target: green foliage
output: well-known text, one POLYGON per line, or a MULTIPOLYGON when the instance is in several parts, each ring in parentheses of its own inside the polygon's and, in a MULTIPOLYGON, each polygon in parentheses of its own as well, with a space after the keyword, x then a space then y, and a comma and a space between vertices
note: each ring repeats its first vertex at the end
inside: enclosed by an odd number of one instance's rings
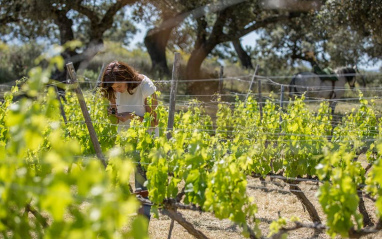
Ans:
POLYGON ((369 101, 363 98, 363 94, 360 92, 360 105, 358 109, 353 109, 351 113, 345 116, 342 120, 342 124, 339 125, 334 129, 333 134, 332 142, 339 146, 343 145, 347 145, 350 150, 358 151, 364 147, 369 148, 378 134, 378 124, 377 117, 375 111, 375 105, 373 100, 369 101))
POLYGON ((228 155, 215 162, 211 172, 208 176, 206 193, 205 191, 206 201, 203 207, 208 211, 213 211, 216 217, 220 219, 228 218, 242 226, 246 229, 248 220, 250 222, 254 222, 257 209, 256 205, 252 203, 253 199, 248 197, 246 193, 246 187, 247 183, 246 176, 240 169, 240 165, 237 164, 234 155, 228 155))
POLYGON ((308 110, 304 102, 305 96, 297 98, 292 103, 288 105, 288 108, 284 114, 282 114, 282 133, 279 139, 285 143, 283 151, 285 155, 284 165, 286 176, 291 177, 301 176, 306 174, 311 175, 315 175, 315 168, 318 162, 317 155, 321 155, 323 146, 327 145, 327 138, 330 133, 330 124, 329 107, 328 103, 321 104, 317 117, 314 117, 313 113, 308 110))
MULTIPOLYGON (((86 104, 91 118, 99 120, 92 123, 100 142, 102 150, 106 152, 116 145, 117 135, 117 129, 116 124, 109 124, 109 118, 114 116, 108 116, 107 113, 108 101, 101 96, 100 92, 92 93, 88 91, 85 95, 86 104)), ((80 142, 82 154, 87 155, 94 155, 95 153, 92 143, 88 135, 88 130, 84 120, 81 109, 79 105, 77 97, 74 92, 68 92, 66 95, 66 104, 64 104, 64 110, 66 114, 67 121, 66 128, 67 133, 70 137, 77 138, 80 142)))
POLYGON ((337 17, 334 19, 336 24, 350 26, 353 30, 357 31, 360 35, 369 36, 376 43, 382 43, 382 36, 378 29, 378 25, 380 25, 382 16, 381 14, 382 8, 380 4, 368 1, 352 1, 348 1, 344 4, 336 1, 329 1, 325 4, 325 8, 337 17), (343 21, 344 18, 348 21, 343 21))
POLYGON ((327 150, 323 159, 317 167, 317 173, 320 179, 321 180, 325 180, 324 184, 319 188, 318 197, 320 203, 327 217, 327 224, 329 227, 328 233, 334 237, 337 233, 344 237, 348 237, 349 230, 354 227, 354 221, 357 229, 361 229, 363 225, 362 216, 358 211, 358 207, 359 199, 357 191, 359 185, 365 182, 364 174, 365 172, 360 163, 353 160, 355 154, 346 152, 347 148, 343 147, 337 151, 331 152, 327 150))
MULTIPOLYGON (((276 221, 273 221, 270 226, 270 231, 268 236, 270 237, 271 236, 279 232, 279 230, 287 225, 287 222, 285 218, 280 218, 276 221)), ((286 238, 287 234, 285 232, 282 236, 282 238, 286 238)))
MULTIPOLYGON (((17 91, 17 87, 5 98, 5 102, 1 106, 1 123, 0 184, 0 234, 5 238, 71 238, 75 237, 92 238, 124 238, 140 233, 141 238, 146 238, 147 230, 138 231, 147 225, 142 218, 129 216, 138 210, 139 205, 134 196, 129 193, 129 176, 133 169, 131 162, 116 149, 110 155, 107 172, 96 158, 86 158, 81 149, 81 140, 69 137, 74 131, 65 132, 60 121, 59 103, 53 88, 43 89, 48 80, 50 72, 55 66, 62 67, 63 62, 61 58, 53 56, 47 69, 36 67, 29 72, 29 79, 22 87, 28 95, 35 99, 25 98, 12 103, 12 95, 17 91), (131 222, 133 226, 128 230, 124 230, 131 222)), ((83 138, 89 137, 82 134, 83 138)))
MULTIPOLYGON (((0 106, 0 194, 0 232, 4 237, 10 233, 16 238, 30 238, 34 235, 50 238, 63 238, 79 236, 90 238, 100 237, 109 238, 147 236, 147 223, 143 218, 130 216, 140 206, 131 192, 129 178, 138 162, 147 172, 147 186, 154 213, 165 206, 167 202, 182 195, 182 203, 194 205, 214 214, 219 219, 227 218, 241 226, 245 235, 255 231, 257 235, 259 231, 256 225, 256 206, 247 194, 247 176, 254 174, 264 176, 277 173, 287 177, 319 177, 323 184, 319 190, 318 198, 326 217, 330 235, 347 236, 351 229, 362 229, 362 216, 357 210, 359 201, 358 192, 366 182, 369 192, 378 197, 376 204, 378 211, 382 210, 380 195, 380 145, 373 140, 380 138, 381 124, 376 115, 373 102, 369 103, 360 95, 360 107, 349 114, 335 127, 331 143, 328 138, 332 130, 329 102, 323 102, 315 115, 309 110, 303 98, 297 98, 282 109, 272 97, 263 105, 261 113, 256 99, 249 97, 245 102, 238 99, 233 104, 219 103, 215 123, 198 101, 189 102, 187 110, 177 112, 171 140, 166 137, 168 110, 160 100, 156 112, 159 122, 159 137, 155 137, 151 129, 152 116, 145 114, 144 121, 134 120, 126 131, 118 133, 114 117, 107 115, 108 102, 100 96, 99 92, 85 92, 84 96, 101 148, 108 157, 106 171, 94 155, 94 150, 76 96, 69 90, 66 95, 66 101, 62 101, 68 122, 63 121, 54 89, 45 87, 52 69, 64 66, 61 57, 50 56, 46 69, 37 67, 30 71, 28 80, 20 87, 29 97, 12 103, 13 97, 18 90, 18 86, 5 96, 5 100, 0 106), (353 160, 360 150, 367 149, 368 162, 375 164, 367 177, 360 163, 353 160), (24 210, 30 210, 28 217, 24 210)), ((281 220, 271 224, 271 234, 276 234, 285 223, 281 220)))
POLYGON ((38 44, 33 41, 28 42, 28 44, 18 45, 9 45, 4 43, 0 40, 0 49, 1 53, 0 58, 0 83, 13 82, 27 76, 27 72, 34 66, 34 60, 41 54, 43 50, 43 46, 38 44))
POLYGON ((378 143, 376 147, 377 149, 376 155, 370 154, 368 154, 368 157, 369 161, 373 163, 374 165, 371 171, 368 175, 366 181, 367 185, 367 189, 372 195, 377 196, 376 205, 377 210, 377 214, 379 218, 382 218, 382 187, 381 189, 382 181, 381 175, 382 171, 382 159, 381 155, 382 149, 382 144, 378 143))

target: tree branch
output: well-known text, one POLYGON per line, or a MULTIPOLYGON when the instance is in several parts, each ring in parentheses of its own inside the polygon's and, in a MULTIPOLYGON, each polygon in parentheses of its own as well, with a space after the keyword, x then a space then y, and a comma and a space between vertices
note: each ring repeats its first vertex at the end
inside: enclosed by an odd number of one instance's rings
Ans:
POLYGON ((382 220, 380 219, 379 219, 375 227, 377 230, 381 230, 382 228, 382 220))
POLYGON ((375 203, 376 201, 376 199, 372 197, 373 196, 368 193, 364 193, 364 197, 367 198, 375 203))
POLYGON ((171 29, 175 27, 184 21, 191 13, 190 11, 186 11, 175 15, 176 16, 167 19, 162 22, 159 26, 159 27, 154 28, 150 31, 149 31, 147 35, 152 35, 160 32, 166 29, 171 29))
MULTIPOLYGON (((18 3, 14 3, 9 5, 12 5, 7 7, 5 11, 2 15, 5 17, 0 18, 0 24, 3 25, 10 23, 17 22, 22 20, 22 17, 20 20, 19 16, 22 15, 23 4, 18 3)), ((0 7, 0 9, 2 8, 4 7, 0 7)), ((5 2, 4 4, 6 5, 5 2)))
POLYGON ((189 233, 199 239, 208 239, 208 237, 203 233, 195 228, 193 225, 183 218, 182 214, 176 211, 176 209, 170 209, 166 208, 161 210, 162 214, 169 216, 170 218, 178 223, 184 227, 188 232, 189 233))
MULTIPOLYGON (((203 212, 201 207, 194 205, 187 205, 176 202, 174 199, 168 199, 164 201, 164 207, 166 207, 162 210, 173 210, 174 212, 179 214, 179 212, 177 212, 177 209, 181 209, 190 210, 194 211, 203 212)), ((241 225, 244 229, 248 231, 249 234, 251 239, 255 239, 257 238, 254 232, 249 225, 245 224, 243 225, 241 225)), ((187 230, 189 230, 184 226, 189 226, 180 224, 187 230)), ((174 220, 176 220, 177 219, 170 217, 174 220)), ((190 233, 193 235, 195 234, 190 233)))
POLYGON ((196 19, 197 25, 197 32, 196 39, 194 45, 194 49, 198 49, 199 48, 204 44, 205 44, 207 37, 207 33, 206 29, 208 25, 207 22, 204 17, 199 17, 201 18, 196 19))
POLYGON ((376 228, 378 227, 375 227, 371 228, 365 228, 361 230, 355 230, 353 227, 349 232, 349 238, 358 238, 362 237, 366 235, 374 234, 378 232, 380 232, 381 231, 376 228))
POLYGON ((364 226, 373 226, 374 224, 370 217, 366 208, 365 205, 363 198, 363 194, 361 190, 359 188, 358 191, 358 196, 360 200, 359 199, 359 203, 358 207, 360 212, 363 216, 363 222, 364 226))
POLYGON ((374 165, 371 163, 369 163, 365 168, 365 176, 372 167, 374 165))
POLYGON ((232 35, 223 35, 225 36, 219 38, 221 44, 221 42, 232 41, 233 39, 237 39, 242 37, 246 35, 255 30, 266 27, 267 25, 276 23, 281 22, 288 21, 292 19, 300 16, 300 14, 290 14, 286 15, 269 17, 261 21, 258 21, 250 26, 244 29, 236 31, 236 33, 232 35))
POLYGON ((180 193, 179 192, 176 198, 176 202, 180 202, 185 194, 185 187, 183 187, 180 193))
POLYGON ((201 207, 200 206, 192 205, 188 205, 180 203, 175 201, 175 199, 165 199, 164 202, 165 208, 181 209, 194 211, 203 212, 201 207))
MULTIPOLYGON (((219 12, 216 20, 213 27, 212 31, 208 40, 208 41, 219 42, 218 36, 221 36, 219 35, 223 34, 223 29, 228 16, 228 14, 230 10, 230 8, 225 8, 219 12)), ((221 40, 220 42, 222 42, 221 40)))
POLYGON ((48 221, 48 219, 44 217, 35 209, 30 205, 30 203, 28 203, 27 205, 26 203, 25 209, 25 213, 26 213, 30 212, 37 220, 41 224, 43 228, 47 228, 49 226, 48 221))
POLYGON ((137 2, 137 0, 119 0, 107 10, 105 14, 101 20, 98 26, 103 33, 105 31, 112 26, 114 16, 120 9, 127 5, 137 2))
POLYGON ((90 20, 92 24, 97 24, 100 20, 96 13, 88 8, 82 5, 81 4, 82 1, 77 1, 75 2, 77 3, 72 5, 73 10, 75 10, 80 13, 84 15, 90 20))
POLYGON ((283 234, 288 232, 303 228, 309 228, 314 229, 320 231, 326 230, 327 228, 326 226, 320 223, 309 224, 305 224, 300 222, 295 222, 295 225, 291 227, 287 228, 284 228, 284 227, 279 230, 279 232, 271 236, 270 239, 281 239, 283 234))
MULTIPOLYGON (((56 14, 54 20, 60 31, 60 41, 62 45, 69 41, 73 40, 74 39, 74 35, 72 27, 73 25, 73 21, 67 17, 66 13, 67 15, 68 10, 64 10, 52 9, 52 13, 56 14)), ((70 57, 71 56, 75 55, 75 54, 76 53, 73 51, 69 52, 70 57)))
MULTIPOLYGON (((274 234, 270 239, 278 239, 283 237, 281 236, 285 233, 303 228, 307 228, 314 229, 318 231, 328 230, 327 229, 329 228, 327 226, 320 223, 308 224, 303 223, 299 222, 294 222, 295 224, 294 226, 286 228, 284 227, 280 229, 278 233, 274 234)), ((372 228, 365 228, 361 230, 356 230, 353 228, 349 230, 349 238, 359 238, 363 236, 373 234, 379 232, 381 228, 378 225, 372 228)))
POLYGON ((5 17, 0 19, 0 25, 4 25, 10 23, 12 23, 20 21, 21 20, 12 16, 7 16, 5 17))
POLYGON ((314 206, 301 190, 297 185, 289 185, 291 193, 295 195, 296 195, 299 200, 307 210, 309 214, 311 220, 315 223, 321 223, 321 220, 319 216, 317 211, 314 206))

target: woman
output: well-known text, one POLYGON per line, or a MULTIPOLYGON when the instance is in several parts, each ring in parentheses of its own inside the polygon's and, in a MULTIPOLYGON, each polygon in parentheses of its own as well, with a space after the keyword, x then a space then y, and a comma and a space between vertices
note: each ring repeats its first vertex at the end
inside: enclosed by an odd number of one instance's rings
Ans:
MULTIPOLYGON (((109 100, 110 104, 108 111, 109 114, 113 114, 118 120, 118 132, 128 129, 130 125, 131 119, 137 117, 142 121, 145 113, 148 112, 153 116, 152 127, 156 126, 158 124, 155 110, 157 106, 157 100, 155 92, 156 88, 152 81, 144 75, 140 74, 126 63, 114 61, 107 66, 102 75, 102 81, 101 85, 103 96, 109 100), (149 103, 147 97, 151 96, 151 100, 149 103)), ((158 130, 156 127, 156 135, 158 134, 158 130)))
MULTIPOLYGON (((148 112, 153 116, 153 120, 151 126, 154 127, 157 125, 157 117, 155 111, 157 104, 157 100, 155 92, 156 88, 152 81, 144 75, 140 74, 126 63, 114 61, 107 66, 102 75, 102 84, 101 82, 102 95, 108 99, 110 103, 110 107, 108 109, 108 113, 114 115, 118 120, 118 132, 126 130, 130 127, 130 123, 132 119, 137 117, 142 121, 145 113, 148 112), (147 100, 149 96, 151 96, 151 101, 147 100)), ((135 175, 135 185, 136 191, 146 190, 143 185, 146 178, 144 172, 138 163, 135 175)), ((150 205, 143 205, 139 212, 150 219, 150 205)), ((159 133, 158 128, 155 128, 155 134, 157 137, 159 133)))

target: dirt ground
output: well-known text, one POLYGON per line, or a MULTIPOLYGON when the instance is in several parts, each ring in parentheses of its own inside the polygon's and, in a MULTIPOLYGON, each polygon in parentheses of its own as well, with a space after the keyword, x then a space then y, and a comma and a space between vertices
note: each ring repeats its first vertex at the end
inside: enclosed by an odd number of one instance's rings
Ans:
MULTIPOLYGON (((295 195, 291 194, 288 190, 288 186, 283 188, 275 185, 268 179, 264 185, 257 179, 248 177, 248 192, 250 196, 253 196, 258 207, 257 217, 261 221, 259 225, 263 236, 267 236, 269 232, 269 223, 277 219, 281 216, 287 218, 295 216, 299 218, 301 222, 311 224, 308 213, 304 208, 295 195)), ((210 213, 201 213, 184 210, 179 210, 186 219, 194 225, 194 227, 203 232, 208 238, 229 239, 237 239, 245 238, 241 233, 241 229, 228 220, 221 220, 217 219, 210 213)), ((160 215, 159 219, 152 218, 149 225, 149 234, 151 239, 159 239, 168 238, 171 220, 166 216, 160 215)), ((299 185, 301 189, 314 205, 323 221, 325 221, 325 217, 315 195, 317 191, 318 187, 314 182, 304 182, 299 185)), ((314 239, 318 238, 327 239, 331 238, 325 232, 315 233, 313 229, 298 229, 288 234, 288 238, 293 239, 300 239, 309 238, 314 239)), ((186 231, 182 226, 175 222, 170 238, 177 239, 190 239, 195 238, 186 231)), ((370 199, 365 199, 366 207, 371 214, 375 214, 374 204, 370 199)), ((382 233, 361 237, 371 239, 382 238, 382 233)), ((373 215, 373 220, 376 220, 375 215, 373 215)))

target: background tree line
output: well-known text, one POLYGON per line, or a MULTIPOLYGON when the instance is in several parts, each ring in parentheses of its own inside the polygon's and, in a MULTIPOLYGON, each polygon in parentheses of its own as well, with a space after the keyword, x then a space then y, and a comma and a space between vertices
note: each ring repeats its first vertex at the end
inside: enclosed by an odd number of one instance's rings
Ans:
MULTIPOLYGON (((264 75, 292 74, 299 68, 304 68, 309 59, 305 55, 305 51, 314 51, 323 66, 329 65, 333 67, 353 64, 372 64, 380 59, 382 52, 382 36, 381 29, 382 1, 328 0, 276 0, 272 1, 256 0, 111 0, 104 1, 89 0, 0 0, 0 34, 2 54, 1 81, 14 80, 14 77, 21 77, 32 63, 31 59, 52 44, 64 45, 72 40, 80 40, 82 45, 74 49, 67 48, 63 54, 67 62, 72 61, 77 69, 87 69, 93 60, 110 50, 105 48, 105 42, 115 42, 122 46, 128 46, 138 31, 147 30, 141 50, 147 52, 151 61, 150 74, 163 79, 170 75, 169 64, 171 52, 181 51, 183 55, 184 67, 181 78, 192 79, 211 77, 202 71, 202 65, 210 59, 240 64, 243 69, 253 69, 254 64, 258 64, 264 75), (253 31, 259 36, 254 47, 244 47, 239 39, 253 31), (137 23, 145 25, 147 29, 137 29, 137 23), (3 54, 14 49, 14 54, 3 54)), ((189 84, 189 94, 201 90, 205 86, 189 84)), ((61 81, 65 79, 65 72, 57 72, 53 77, 61 81)))

